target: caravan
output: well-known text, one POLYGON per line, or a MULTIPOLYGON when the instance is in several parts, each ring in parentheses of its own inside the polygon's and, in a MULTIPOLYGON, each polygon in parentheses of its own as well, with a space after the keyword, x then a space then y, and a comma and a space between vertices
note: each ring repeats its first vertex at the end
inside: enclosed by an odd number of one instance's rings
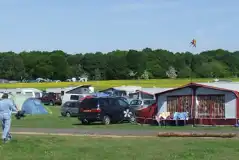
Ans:
POLYGON ((34 88, 17 88, 16 90, 16 94, 21 94, 25 95, 29 97, 37 98, 41 98, 42 96, 42 91, 34 88))

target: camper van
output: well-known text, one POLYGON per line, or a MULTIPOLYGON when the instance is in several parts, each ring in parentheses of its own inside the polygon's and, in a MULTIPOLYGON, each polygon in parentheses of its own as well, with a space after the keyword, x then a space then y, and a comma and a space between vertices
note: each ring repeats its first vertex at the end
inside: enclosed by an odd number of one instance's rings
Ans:
POLYGON ((42 97, 42 91, 34 88, 19 88, 16 90, 16 94, 21 94, 29 97, 38 98, 42 97))
POLYGON ((93 92, 94 94, 94 87, 93 87, 90 85, 81 85, 83 86, 79 86, 71 89, 67 91, 62 92, 62 104, 63 104, 68 101, 82 101, 80 100, 87 96, 92 94, 93 92))

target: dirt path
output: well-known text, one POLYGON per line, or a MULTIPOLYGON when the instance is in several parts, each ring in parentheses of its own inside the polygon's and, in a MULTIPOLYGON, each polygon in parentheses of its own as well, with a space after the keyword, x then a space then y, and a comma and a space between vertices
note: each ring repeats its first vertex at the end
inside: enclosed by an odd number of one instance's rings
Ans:
POLYGON ((182 133, 230 133, 234 133, 239 134, 239 130, 235 131, 223 130, 225 131, 207 130, 181 130, 183 131, 175 130, 161 130, 163 129, 157 130, 143 130, 123 129, 98 129, 100 128, 94 129, 63 129, 35 128, 12 128, 11 131, 14 134, 39 134, 44 135, 48 134, 55 135, 75 135, 82 136, 87 135, 96 136, 94 135, 101 136, 110 136, 108 137, 117 136, 122 136, 133 137, 137 136, 144 137, 155 136, 159 133, 167 132, 182 133))

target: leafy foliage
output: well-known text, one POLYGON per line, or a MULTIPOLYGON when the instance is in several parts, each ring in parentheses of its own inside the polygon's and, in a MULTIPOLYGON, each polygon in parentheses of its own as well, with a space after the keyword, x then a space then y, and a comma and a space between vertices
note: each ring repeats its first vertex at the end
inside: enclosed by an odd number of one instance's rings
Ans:
POLYGON ((235 77, 239 77, 239 52, 231 52, 221 49, 201 52, 203 53, 195 55, 189 52, 181 53, 174 53, 161 49, 153 50, 149 48, 146 48, 141 51, 132 50, 124 51, 117 50, 104 54, 100 52, 95 53, 77 54, 72 55, 59 50, 49 52, 43 51, 33 51, 27 52, 25 51, 18 54, 11 52, 2 52, 0 55, 0 68, 1 66, 0 74, 2 78, 13 80, 44 78, 46 78, 57 80, 63 80, 74 77, 80 77, 86 74, 88 78, 94 80, 106 80, 129 79, 169 78, 188 78, 192 75, 193 78, 212 78, 235 77))

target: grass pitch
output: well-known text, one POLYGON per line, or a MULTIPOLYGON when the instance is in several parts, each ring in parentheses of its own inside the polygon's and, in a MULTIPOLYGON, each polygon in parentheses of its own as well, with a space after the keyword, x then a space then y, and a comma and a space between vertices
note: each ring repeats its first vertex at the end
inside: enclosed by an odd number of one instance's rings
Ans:
POLYGON ((136 160, 198 160, 204 159, 211 160, 234 160, 238 159, 239 153, 238 139, 217 139, 173 138, 107 138, 79 137, 45 136, 18 136, 14 135, 14 140, 6 144, 0 144, 0 159, 3 160, 45 160, 63 160, 67 159, 72 160, 136 160))
POLYGON ((27 115, 25 118, 18 120, 13 116, 12 117, 13 121, 12 122, 12 127, 25 128, 73 128, 84 129, 99 128, 112 129, 141 130, 163 130, 167 131, 172 130, 178 130, 182 131, 187 130, 196 130, 194 131, 200 130, 198 131, 207 130, 211 130, 224 131, 222 130, 231 131, 238 131, 239 129, 239 128, 229 127, 199 127, 193 128, 190 126, 177 126, 179 127, 173 126, 169 126, 163 127, 157 126, 141 125, 126 123, 117 124, 105 125, 95 123, 90 125, 82 125, 78 119, 78 118, 74 117, 70 118, 66 117, 61 117, 60 114, 60 108, 61 107, 57 106, 46 107, 52 112, 52 114, 42 115, 27 115))
MULTIPOLYGON (((0 88, 36 88, 40 89, 53 88, 59 88, 73 86, 84 85, 89 84, 93 86, 98 90, 105 89, 112 87, 120 86, 125 85, 137 86, 148 87, 166 87, 164 88, 171 87, 176 87, 190 83, 190 79, 152 79, 150 80, 119 80, 99 81, 79 82, 62 82, 54 83, 56 82, 44 83, 22 83, 4 84, 0 84, 0 88)), ((213 80, 211 79, 193 79, 193 82, 207 82, 213 80)), ((232 79, 235 81, 237 81, 237 79, 232 79)))

